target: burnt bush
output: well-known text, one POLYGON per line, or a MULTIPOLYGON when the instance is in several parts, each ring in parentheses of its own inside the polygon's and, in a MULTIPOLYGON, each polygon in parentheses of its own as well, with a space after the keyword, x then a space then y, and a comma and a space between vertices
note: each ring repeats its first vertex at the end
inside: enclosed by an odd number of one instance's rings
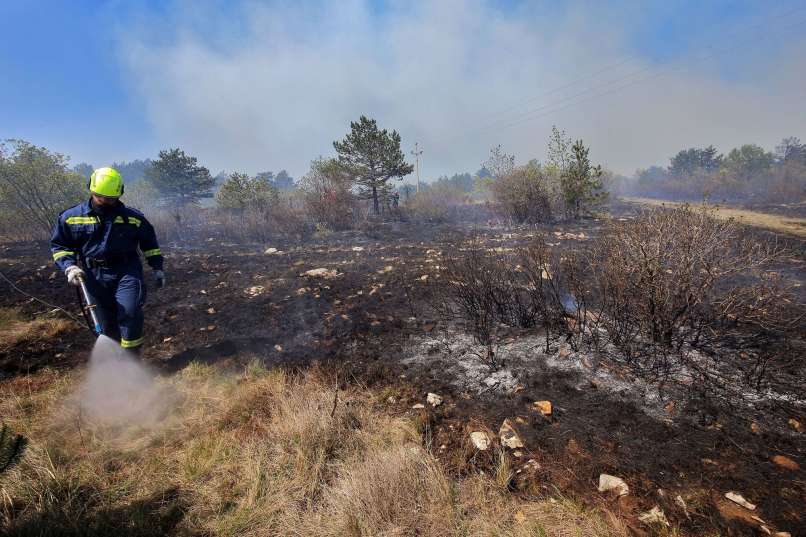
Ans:
POLYGON ((21 458, 28 443, 27 438, 15 433, 4 423, 0 423, 0 475, 17 463, 21 458))
POLYGON ((715 219, 710 209, 685 206, 677 209, 658 209, 645 212, 632 221, 613 223, 590 251, 590 297, 596 305, 595 325, 618 352, 607 352, 606 358, 624 362, 637 374, 648 381, 687 387, 689 393, 714 400, 722 407, 744 402, 771 389, 780 393, 794 393, 789 371, 803 368, 802 356, 793 363, 792 355, 781 351, 789 347, 791 338, 803 332, 804 308, 796 299, 793 289, 776 270, 785 252, 773 242, 754 238, 736 221, 715 219))
POLYGON ((468 198, 467 194, 457 189, 442 186, 426 188, 414 194, 405 204, 406 213, 410 220, 431 223, 444 223, 456 221, 458 212, 462 206, 468 203, 468 198))
POLYGON ((201 245, 213 240, 221 240, 245 243, 264 243, 288 240, 300 241, 309 238, 313 232, 313 227, 300 210, 292 207, 287 199, 282 199, 269 208, 237 210, 205 208, 190 208, 169 211, 159 209, 146 211, 146 215, 155 227, 162 242, 166 244, 201 245))
POLYGON ((242 212, 220 211, 215 215, 215 219, 220 225, 220 231, 223 238, 239 242, 254 242, 265 243, 280 240, 306 240, 313 232, 313 227, 300 210, 295 209, 285 202, 281 201, 264 210, 247 210, 242 212))
POLYGON ((567 314, 563 306, 562 292, 555 275, 558 261, 541 239, 524 248, 487 248, 478 237, 473 237, 447 258, 439 281, 434 284, 431 296, 432 302, 442 314, 463 320, 468 330, 479 343, 490 346, 494 343, 496 330, 499 325, 524 328, 541 327, 548 331, 556 327, 565 327, 567 314))
MULTIPOLYGON (((541 319, 558 334, 562 334, 574 350, 580 350, 582 343, 589 343, 598 350, 600 344, 598 321, 601 315, 600 309, 595 302, 590 284, 588 267, 590 263, 588 252, 584 250, 575 250, 558 252, 551 249, 547 244, 545 238, 541 237, 520 251, 522 270, 528 275, 530 288, 534 290, 534 304, 543 312, 541 319)), ((547 340, 551 333, 547 327, 547 340)))
POLYGON ((478 236, 462 243, 446 260, 439 278, 432 287, 430 299, 447 318, 459 318, 477 341, 488 346, 490 358, 501 325, 531 329, 546 336, 547 352, 550 341, 562 338, 575 349, 596 352, 599 359, 627 365, 635 375, 663 390, 673 387, 701 400, 709 399, 722 409, 738 402, 796 413, 805 365, 803 352, 797 350, 804 331, 804 305, 798 302, 792 286, 777 271, 786 252, 771 241, 752 236, 736 221, 715 219, 708 207, 649 210, 630 221, 611 223, 589 247, 570 250, 551 249, 541 237, 521 248, 489 248, 478 236))
POLYGON ((695 209, 686 206, 676 209, 648 210, 632 221, 614 223, 594 246, 591 265, 596 295, 602 306, 601 322, 613 342, 630 356, 645 343, 679 350, 685 345, 698 346, 706 343, 727 329, 739 327, 756 332, 785 334, 798 323, 798 315, 793 315, 794 299, 784 281, 772 269, 784 253, 774 243, 752 239, 736 221, 715 219, 709 208, 695 209))

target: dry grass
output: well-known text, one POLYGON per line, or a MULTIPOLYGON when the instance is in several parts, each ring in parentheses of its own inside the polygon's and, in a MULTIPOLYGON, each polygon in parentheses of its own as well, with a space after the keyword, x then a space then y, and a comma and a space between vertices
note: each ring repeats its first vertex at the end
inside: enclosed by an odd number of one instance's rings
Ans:
POLYGON ((0 533, 15 535, 179 535, 384 536, 426 535, 453 536, 624 535, 626 531, 615 522, 563 500, 524 501, 509 494, 496 477, 478 475, 459 481, 450 478, 424 446, 412 420, 378 411, 375 395, 353 388, 340 392, 335 410, 333 384, 318 370, 296 377, 255 363, 237 376, 194 364, 175 376, 161 381, 180 395, 159 428, 124 435, 88 422, 68 401, 78 382, 77 374, 61 375, 42 370, 49 382, 0 383, 0 412, 11 426, 31 440, 22 462, 0 477, 0 533))
POLYGON ((9 349, 21 343, 36 341, 45 341, 75 329, 75 323, 69 319, 57 318, 38 318, 31 320, 25 320, 18 310, 13 308, 0 308, 0 351, 9 349))
MULTIPOLYGON (((734 219, 743 224, 788 234, 800 237, 806 237, 806 218, 801 218, 726 207, 715 206, 714 217, 725 219, 734 219)), ((655 207, 664 206, 672 208, 684 205, 680 202, 673 202, 649 198, 631 197, 621 197, 624 201, 641 205, 655 207)))

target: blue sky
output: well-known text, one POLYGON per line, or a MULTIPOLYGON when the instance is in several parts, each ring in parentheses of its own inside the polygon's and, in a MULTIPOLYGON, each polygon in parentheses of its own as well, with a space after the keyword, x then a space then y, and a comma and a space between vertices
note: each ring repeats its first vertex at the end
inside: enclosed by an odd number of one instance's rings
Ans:
POLYGON ((99 132, 101 126, 126 125, 125 144, 139 137, 149 137, 149 127, 126 89, 115 54, 115 34, 105 29, 109 16, 102 2, 34 1, 3 2, 0 6, 0 70, 5 82, 0 87, 0 136, 22 138, 56 149, 70 149, 76 153, 91 152, 84 144, 92 144, 115 152, 117 143, 99 132))
MULTIPOLYGON (((0 138, 21 138, 94 164, 154 156, 159 149, 174 145, 187 148, 213 169, 289 169, 298 175, 347 128, 343 119, 371 112, 412 142, 415 137, 426 144, 425 163, 431 163, 431 174, 474 169, 484 157, 484 148, 501 142, 524 158, 540 155, 535 142, 554 120, 590 138, 597 158, 626 170, 632 165, 625 157, 636 139, 624 134, 624 148, 611 140, 613 131, 632 131, 629 120, 602 125, 608 118, 575 113, 578 106, 516 129, 473 134, 472 140, 457 139, 450 148, 439 145, 452 125, 467 121, 469 131, 479 130, 471 115, 482 110, 487 117, 508 108, 517 113, 553 103, 533 96, 613 63, 622 73, 685 66, 685 77, 658 88, 653 109, 681 107, 681 96, 666 102, 663 92, 672 87, 714 97, 736 86, 735 113, 768 99, 792 98, 791 65, 806 52, 789 25, 806 18, 806 3, 789 0, 774 2, 727 1, 589 2, 455 2, 448 8, 408 2, 343 2, 341 7, 319 2, 300 7, 292 2, 159 2, 6 0, 0 4, 0 138), (378 84, 367 82, 355 88, 329 70, 334 62, 346 70, 376 72, 378 84), (228 84, 227 76, 239 77, 263 91, 250 93, 237 86, 216 90, 216 84, 228 84), (466 65, 444 81, 434 79, 458 58, 466 65), (494 51, 503 64, 490 67, 493 81, 480 80, 494 51), (322 85, 321 92, 283 88, 293 84, 322 85), (336 89, 315 73, 317 68, 336 80, 336 89), (410 46, 419 59, 410 65, 403 57, 410 46), (384 86, 384 79, 401 72, 407 76, 390 80, 395 87, 384 86), (467 95, 459 107, 449 101, 456 94, 467 95), (319 61, 335 48, 339 52, 327 64, 319 61), (743 40, 749 42, 739 48, 718 52, 743 40), (702 63, 696 59, 711 50, 714 56, 702 63), (228 98, 237 110, 227 119, 228 98), (423 80, 412 80, 425 62, 423 80), (420 94, 436 95, 417 105, 420 94), (336 106, 340 114, 325 113, 336 106)), ((681 136, 662 136, 643 159, 635 158, 634 168, 674 152, 681 136)), ((735 139, 718 126, 701 124, 693 112, 690 122, 673 126, 698 132, 708 126, 712 142, 724 147, 735 139)), ((786 131, 752 132, 758 120, 748 119, 745 140, 770 144, 775 137, 806 134, 786 131)), ((625 105, 602 96, 601 107, 625 105)))

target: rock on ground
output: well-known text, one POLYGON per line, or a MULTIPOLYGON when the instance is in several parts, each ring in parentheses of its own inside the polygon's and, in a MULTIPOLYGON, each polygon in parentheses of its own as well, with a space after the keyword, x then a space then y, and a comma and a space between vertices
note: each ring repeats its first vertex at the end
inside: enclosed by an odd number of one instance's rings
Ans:
POLYGON ((476 449, 483 451, 489 449, 491 442, 489 437, 486 432, 480 431, 474 431, 476 432, 471 432, 470 437, 471 441, 476 449))
POLYGON ((505 419, 500 428, 499 433, 501 444, 512 449, 523 448, 524 444, 522 440, 508 418, 505 419))
POLYGON ((265 291, 265 287, 261 286, 253 286, 246 289, 245 288, 245 293, 250 296, 254 297, 260 295, 265 291))
POLYGON ((771 458, 771 460, 773 463, 782 468, 793 471, 797 471, 800 469, 800 465, 792 459, 783 455, 776 455, 771 458))
POLYGON ((743 507, 749 510, 755 510, 756 506, 748 501, 739 494, 735 492, 731 491, 725 494, 726 498, 743 507))
POLYGON ((643 522, 648 525, 659 524, 667 526, 671 526, 663 511, 659 506, 654 506, 652 509, 638 516, 639 521, 643 522))
POLYGON ((623 479, 607 474, 601 474, 599 477, 599 483, 598 488, 599 492, 604 492, 615 491, 620 496, 627 495, 629 492, 629 487, 623 479))
POLYGON ((303 276, 312 277, 319 277, 327 279, 332 279, 337 277, 339 275, 335 269, 331 270, 324 268, 318 268, 309 270, 303 273, 303 276))
POLYGON ((443 403, 443 398, 437 394, 433 393, 428 393, 427 396, 427 402, 433 406, 434 407, 438 406, 443 403))
POLYGON ((533 404, 533 408, 537 411, 544 416, 551 416, 552 412, 552 402, 545 400, 535 401, 533 404))

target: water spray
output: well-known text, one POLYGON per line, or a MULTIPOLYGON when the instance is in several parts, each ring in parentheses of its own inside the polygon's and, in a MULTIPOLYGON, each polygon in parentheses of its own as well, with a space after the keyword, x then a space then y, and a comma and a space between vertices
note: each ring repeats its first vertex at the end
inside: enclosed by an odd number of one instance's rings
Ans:
POLYGON ((97 303, 89 292, 85 277, 79 275, 76 289, 79 303, 87 325, 97 338, 93 346, 85 376, 76 395, 76 404, 93 422, 116 427, 118 433, 139 432, 141 428, 155 427, 164 417, 166 410, 173 406, 176 395, 170 388, 155 381, 156 373, 124 350, 118 341, 104 335, 97 308, 97 303))

